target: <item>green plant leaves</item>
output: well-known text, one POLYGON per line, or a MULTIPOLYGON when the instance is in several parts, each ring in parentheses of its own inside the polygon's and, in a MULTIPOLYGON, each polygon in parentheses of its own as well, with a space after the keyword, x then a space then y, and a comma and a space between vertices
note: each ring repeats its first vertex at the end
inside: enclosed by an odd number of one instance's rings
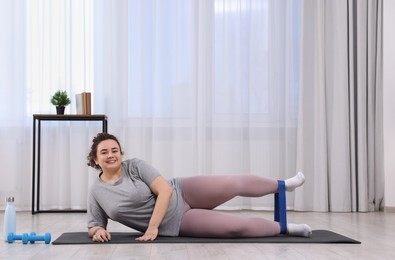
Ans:
POLYGON ((71 102, 70 97, 69 99, 67 92, 65 91, 60 90, 56 91, 54 95, 53 95, 51 99, 51 103, 56 106, 66 106, 70 104, 71 102))

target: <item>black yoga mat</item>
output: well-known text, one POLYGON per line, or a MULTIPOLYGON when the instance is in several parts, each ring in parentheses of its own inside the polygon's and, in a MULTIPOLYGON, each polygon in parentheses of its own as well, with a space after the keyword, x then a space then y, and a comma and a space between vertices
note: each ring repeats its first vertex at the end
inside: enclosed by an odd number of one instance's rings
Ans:
MULTIPOLYGON (((361 242, 333 232, 325 230, 314 230, 310 238, 289 236, 287 235, 281 235, 272 237, 254 238, 206 238, 184 237, 157 237, 157 239, 153 241, 143 242, 134 240, 136 237, 141 236, 141 233, 133 232, 112 232, 111 235, 112 239, 108 243, 112 244, 139 243, 337 243, 360 244, 361 242)), ((56 245, 77 244, 104 244, 97 242, 93 242, 86 232, 67 232, 69 233, 64 233, 57 238, 52 244, 56 245)))

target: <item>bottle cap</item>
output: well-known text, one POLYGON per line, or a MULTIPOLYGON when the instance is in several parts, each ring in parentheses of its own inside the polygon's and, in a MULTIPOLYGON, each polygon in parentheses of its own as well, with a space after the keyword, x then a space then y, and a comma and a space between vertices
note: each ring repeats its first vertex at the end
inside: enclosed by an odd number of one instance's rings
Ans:
POLYGON ((14 197, 7 197, 6 202, 14 202, 14 197))

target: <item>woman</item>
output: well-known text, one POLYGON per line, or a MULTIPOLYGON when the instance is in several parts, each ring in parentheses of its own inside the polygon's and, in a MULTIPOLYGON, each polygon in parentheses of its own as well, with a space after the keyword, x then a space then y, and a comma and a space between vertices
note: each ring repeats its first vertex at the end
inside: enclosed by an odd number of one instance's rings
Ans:
MULTIPOLYGON (((88 234, 94 241, 103 242, 111 240, 111 236, 106 228, 108 217, 144 234, 136 239, 142 241, 154 240, 158 235, 167 236, 224 237, 255 237, 274 236, 280 234, 280 223, 260 218, 245 218, 227 213, 211 210, 236 196, 258 197, 277 192, 278 188, 277 180, 252 175, 206 176, 200 176, 181 178, 174 178, 169 181, 165 180, 157 170, 142 160, 134 159, 122 161, 123 152, 120 144, 116 137, 107 133, 99 133, 94 139, 88 158, 88 165, 101 171, 90 190, 88 198, 88 234)), ((291 235, 310 237, 312 228, 305 224, 287 224, 287 233, 291 235)), ((304 183, 304 176, 301 172, 284 182, 287 191, 292 191, 304 183)))

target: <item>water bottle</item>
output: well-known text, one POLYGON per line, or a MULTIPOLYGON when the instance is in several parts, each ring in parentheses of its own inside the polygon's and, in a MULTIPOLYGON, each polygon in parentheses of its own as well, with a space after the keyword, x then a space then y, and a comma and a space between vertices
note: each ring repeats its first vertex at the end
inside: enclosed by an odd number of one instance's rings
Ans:
POLYGON ((14 197, 9 197, 6 199, 7 203, 4 215, 4 237, 5 241, 7 241, 7 237, 9 233, 13 233, 16 234, 16 212, 14 204, 14 197))

